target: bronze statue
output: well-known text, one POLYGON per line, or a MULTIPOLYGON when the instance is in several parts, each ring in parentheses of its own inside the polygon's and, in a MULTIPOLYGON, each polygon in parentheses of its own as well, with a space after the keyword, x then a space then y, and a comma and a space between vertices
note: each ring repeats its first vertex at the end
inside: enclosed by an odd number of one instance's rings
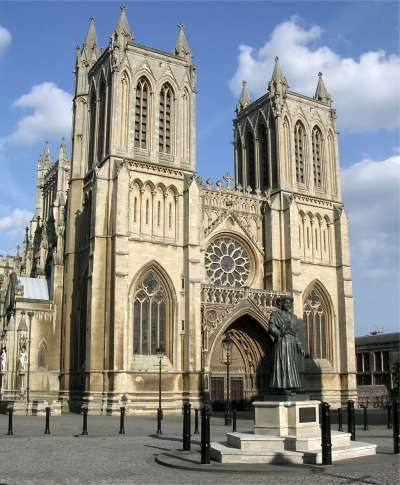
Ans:
POLYGON ((273 389, 288 390, 301 388, 301 383, 298 366, 298 355, 305 355, 304 350, 299 338, 300 324, 303 322, 291 313, 293 298, 290 296, 282 296, 278 303, 279 309, 273 312, 269 321, 269 332, 274 341, 273 371, 271 377, 269 387, 273 389))

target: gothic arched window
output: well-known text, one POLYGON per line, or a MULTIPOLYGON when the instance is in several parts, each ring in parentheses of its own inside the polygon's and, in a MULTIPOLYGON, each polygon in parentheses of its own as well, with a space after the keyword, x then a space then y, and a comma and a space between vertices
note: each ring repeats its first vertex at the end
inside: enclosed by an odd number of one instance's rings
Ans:
POLYGON ((159 151, 170 154, 171 152, 171 122, 173 114, 172 112, 173 94, 171 86, 166 82, 162 87, 160 93, 159 118, 159 151))
POLYGON ((313 162, 314 186, 317 188, 322 188, 322 134, 319 128, 315 126, 312 132, 312 140, 313 162))
POLYGON ((307 351, 311 358, 318 359, 326 359, 332 362, 331 355, 331 314, 329 307, 322 293, 315 285, 305 296, 303 303, 303 317, 305 324, 306 347, 307 351))
POLYGON ((260 190, 265 191, 269 186, 269 175, 268 156, 268 152, 267 131, 265 125, 261 124, 258 129, 259 156, 259 161, 260 183, 260 190))
POLYGON ((256 190, 256 182, 255 159, 255 153, 254 138, 251 132, 248 132, 246 136, 246 147, 247 169, 247 186, 250 186, 252 190, 256 190))
POLYGON ((276 136, 275 121, 271 116, 269 124, 270 143, 271 163, 271 176, 272 178, 271 183, 272 187, 277 187, 278 183, 278 179, 277 156, 277 143, 276 136))
POLYGON ((168 315, 170 304, 165 287, 155 271, 149 269, 141 279, 134 296, 133 309, 133 353, 136 355, 155 355, 160 347, 165 353, 169 353, 168 344, 168 337, 167 333, 169 329, 168 323, 168 315))
POLYGON ((99 161, 103 158, 104 146, 105 130, 106 98, 106 85, 104 79, 103 79, 100 86, 99 99, 99 126, 98 130, 97 153, 97 160, 99 161))
POLYGON ((96 117, 96 91, 93 89, 90 99, 89 111, 89 117, 90 121, 89 126, 89 157, 88 155, 89 167, 90 167, 94 164, 95 142, 96 117))
POLYGON ((120 145, 123 149, 127 147, 128 136, 129 116, 129 98, 130 86, 129 77, 126 71, 121 76, 121 98, 120 121, 120 145))
POLYGON ((38 353, 38 368, 47 368, 47 348, 45 343, 44 342, 40 345, 38 353))
POLYGON ((296 174, 296 181, 299 183, 305 183, 305 151, 306 143, 305 130, 303 125, 299 120, 295 126, 295 152, 296 174))
POLYGON ((135 115, 135 142, 134 140, 135 147, 144 148, 145 150, 148 146, 148 122, 149 100, 149 94, 150 90, 149 85, 146 79, 143 77, 139 79, 136 88, 135 115))
POLYGON ((236 146, 236 155, 237 175, 237 185, 241 185, 243 188, 243 163, 242 144, 240 139, 239 137, 236 146))
POLYGON ((111 105, 112 97, 112 76, 110 71, 108 76, 107 83, 107 112, 106 135, 106 139, 105 154, 109 154, 110 152, 110 144, 111 128, 110 130, 111 124, 111 113, 112 103, 111 105))

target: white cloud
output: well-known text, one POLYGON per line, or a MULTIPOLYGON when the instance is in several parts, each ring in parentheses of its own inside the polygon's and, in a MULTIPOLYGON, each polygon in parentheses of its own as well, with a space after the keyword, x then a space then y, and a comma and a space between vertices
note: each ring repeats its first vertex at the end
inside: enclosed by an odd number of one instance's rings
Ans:
POLYGON ((382 161, 375 161, 366 159, 341 171, 343 198, 349 218, 352 262, 361 276, 370 279, 398 280, 400 242, 399 238, 400 230, 399 210, 400 182, 400 155, 394 155, 382 161))
POLYGON ((239 96, 242 80, 247 80, 252 94, 258 97, 265 92, 272 73, 275 55, 279 56, 281 67, 291 89, 310 96, 314 95, 317 83, 317 73, 322 70, 327 88, 334 100, 334 104, 338 112, 338 126, 348 132, 356 132, 375 131, 380 129, 391 130, 396 129, 400 122, 400 55, 388 55, 382 50, 365 52, 357 59, 342 57, 325 45, 315 46, 321 40, 322 30, 318 25, 308 29, 304 28, 297 17, 293 18, 276 26, 267 42, 259 49, 240 44, 237 70, 230 82, 230 86, 235 95, 239 96))
POLYGON ((16 130, 10 135, 3 139, 0 144, 10 143, 27 144, 32 144, 53 136, 68 136, 71 128, 72 112, 72 96, 52 82, 46 82, 33 86, 29 93, 23 95, 14 101, 13 106, 16 108, 28 109, 33 111, 25 116, 18 122, 16 130))
POLYGON ((29 222, 32 217, 32 213, 23 209, 16 208, 12 210, 9 214, 5 216, 0 218, 0 231, 4 234, 12 236, 20 235, 22 237, 25 228, 29 222))
POLYGON ((3 28, 0 24, 0 55, 3 53, 10 44, 12 39, 12 36, 10 32, 4 27, 3 28))

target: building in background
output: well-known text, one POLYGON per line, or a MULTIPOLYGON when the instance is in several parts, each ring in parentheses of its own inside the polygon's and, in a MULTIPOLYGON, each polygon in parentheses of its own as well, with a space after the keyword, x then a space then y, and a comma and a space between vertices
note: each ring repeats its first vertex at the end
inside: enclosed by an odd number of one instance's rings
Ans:
POLYGON ((399 398, 400 346, 400 333, 384 333, 374 332, 369 335, 356 337, 355 342, 357 373, 358 399, 363 403, 378 406, 384 404, 388 399, 395 398, 399 398))
POLYGON ((357 397, 354 343, 353 305, 347 219, 341 198, 336 113, 320 73, 313 98, 291 91, 277 60, 264 95, 252 101, 244 81, 234 121, 234 178, 226 173, 219 181, 203 180, 196 175, 196 70, 182 24, 171 53, 137 43, 123 7, 108 46, 100 50, 92 17, 84 43, 76 52, 71 161, 62 143, 58 162, 51 162, 47 145, 38 164, 36 210, 21 251, 21 264, 8 285, 2 321, 2 401, 55 403, 64 409, 77 409, 86 402, 91 413, 105 414, 119 411, 122 396, 128 397, 128 412, 151 413, 157 405, 158 355, 162 350, 163 402, 164 410, 179 413, 184 399, 198 406, 205 397, 217 402, 226 396, 227 382, 221 340, 228 330, 233 341, 230 385, 234 399, 248 401, 265 396, 270 373, 272 343, 267 323, 280 295, 290 293, 294 299, 294 312, 305 319, 304 346, 308 355, 304 367, 304 384, 311 396, 337 404, 357 397))

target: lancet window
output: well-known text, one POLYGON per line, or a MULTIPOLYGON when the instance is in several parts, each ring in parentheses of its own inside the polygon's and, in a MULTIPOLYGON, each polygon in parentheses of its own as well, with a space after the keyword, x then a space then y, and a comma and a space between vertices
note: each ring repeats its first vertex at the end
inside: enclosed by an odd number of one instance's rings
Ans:
POLYGON ((320 290, 316 286, 306 294, 303 305, 304 310, 303 317, 305 324, 305 336, 307 352, 311 358, 318 359, 326 359, 331 361, 331 313, 328 305, 320 290))
POLYGON ((143 77, 139 79, 136 88, 135 113, 135 142, 134 140, 135 147, 146 149, 148 146, 148 130, 149 92, 150 92, 149 85, 146 79, 143 77))
POLYGON ((252 190, 256 190, 256 182, 255 159, 255 155, 254 138, 252 133, 248 132, 246 136, 246 147, 247 169, 247 186, 250 186, 252 190))
POLYGON ((261 124, 258 130, 259 156, 260 164, 259 162, 260 180, 260 188, 263 192, 268 188, 269 184, 269 177, 268 156, 268 152, 267 131, 265 125, 261 124))
POLYGON ((160 94, 159 119, 159 151, 161 152, 171 154, 171 128, 172 112, 173 94, 171 86, 167 83, 162 86, 160 94))
POLYGON ((106 86, 104 78, 101 83, 99 97, 99 126, 98 131, 97 154, 97 160, 99 161, 103 158, 104 144, 105 134, 105 130, 106 98, 106 86))
POLYGON ((143 276, 134 296, 133 309, 133 353, 136 355, 155 355, 158 348, 162 348, 164 352, 168 352, 167 343, 168 306, 170 305, 165 287, 155 271, 150 270, 143 276))
POLYGON ((299 183, 305 183, 305 147, 306 143, 305 134, 305 130, 303 125, 301 122, 297 122, 295 126, 295 152, 296 174, 296 181, 299 183))
POLYGON ((239 137, 236 146, 236 155, 237 175, 237 184, 243 186, 243 161, 242 144, 240 139, 239 137))
POLYGON ((90 118, 89 135, 89 166, 94 165, 95 142, 96 119, 96 93, 94 89, 91 95, 89 108, 90 112, 89 114, 90 118))
POLYGON ((312 137, 313 162, 314 185, 317 189, 322 187, 322 135, 320 130, 317 126, 313 128, 312 137))

